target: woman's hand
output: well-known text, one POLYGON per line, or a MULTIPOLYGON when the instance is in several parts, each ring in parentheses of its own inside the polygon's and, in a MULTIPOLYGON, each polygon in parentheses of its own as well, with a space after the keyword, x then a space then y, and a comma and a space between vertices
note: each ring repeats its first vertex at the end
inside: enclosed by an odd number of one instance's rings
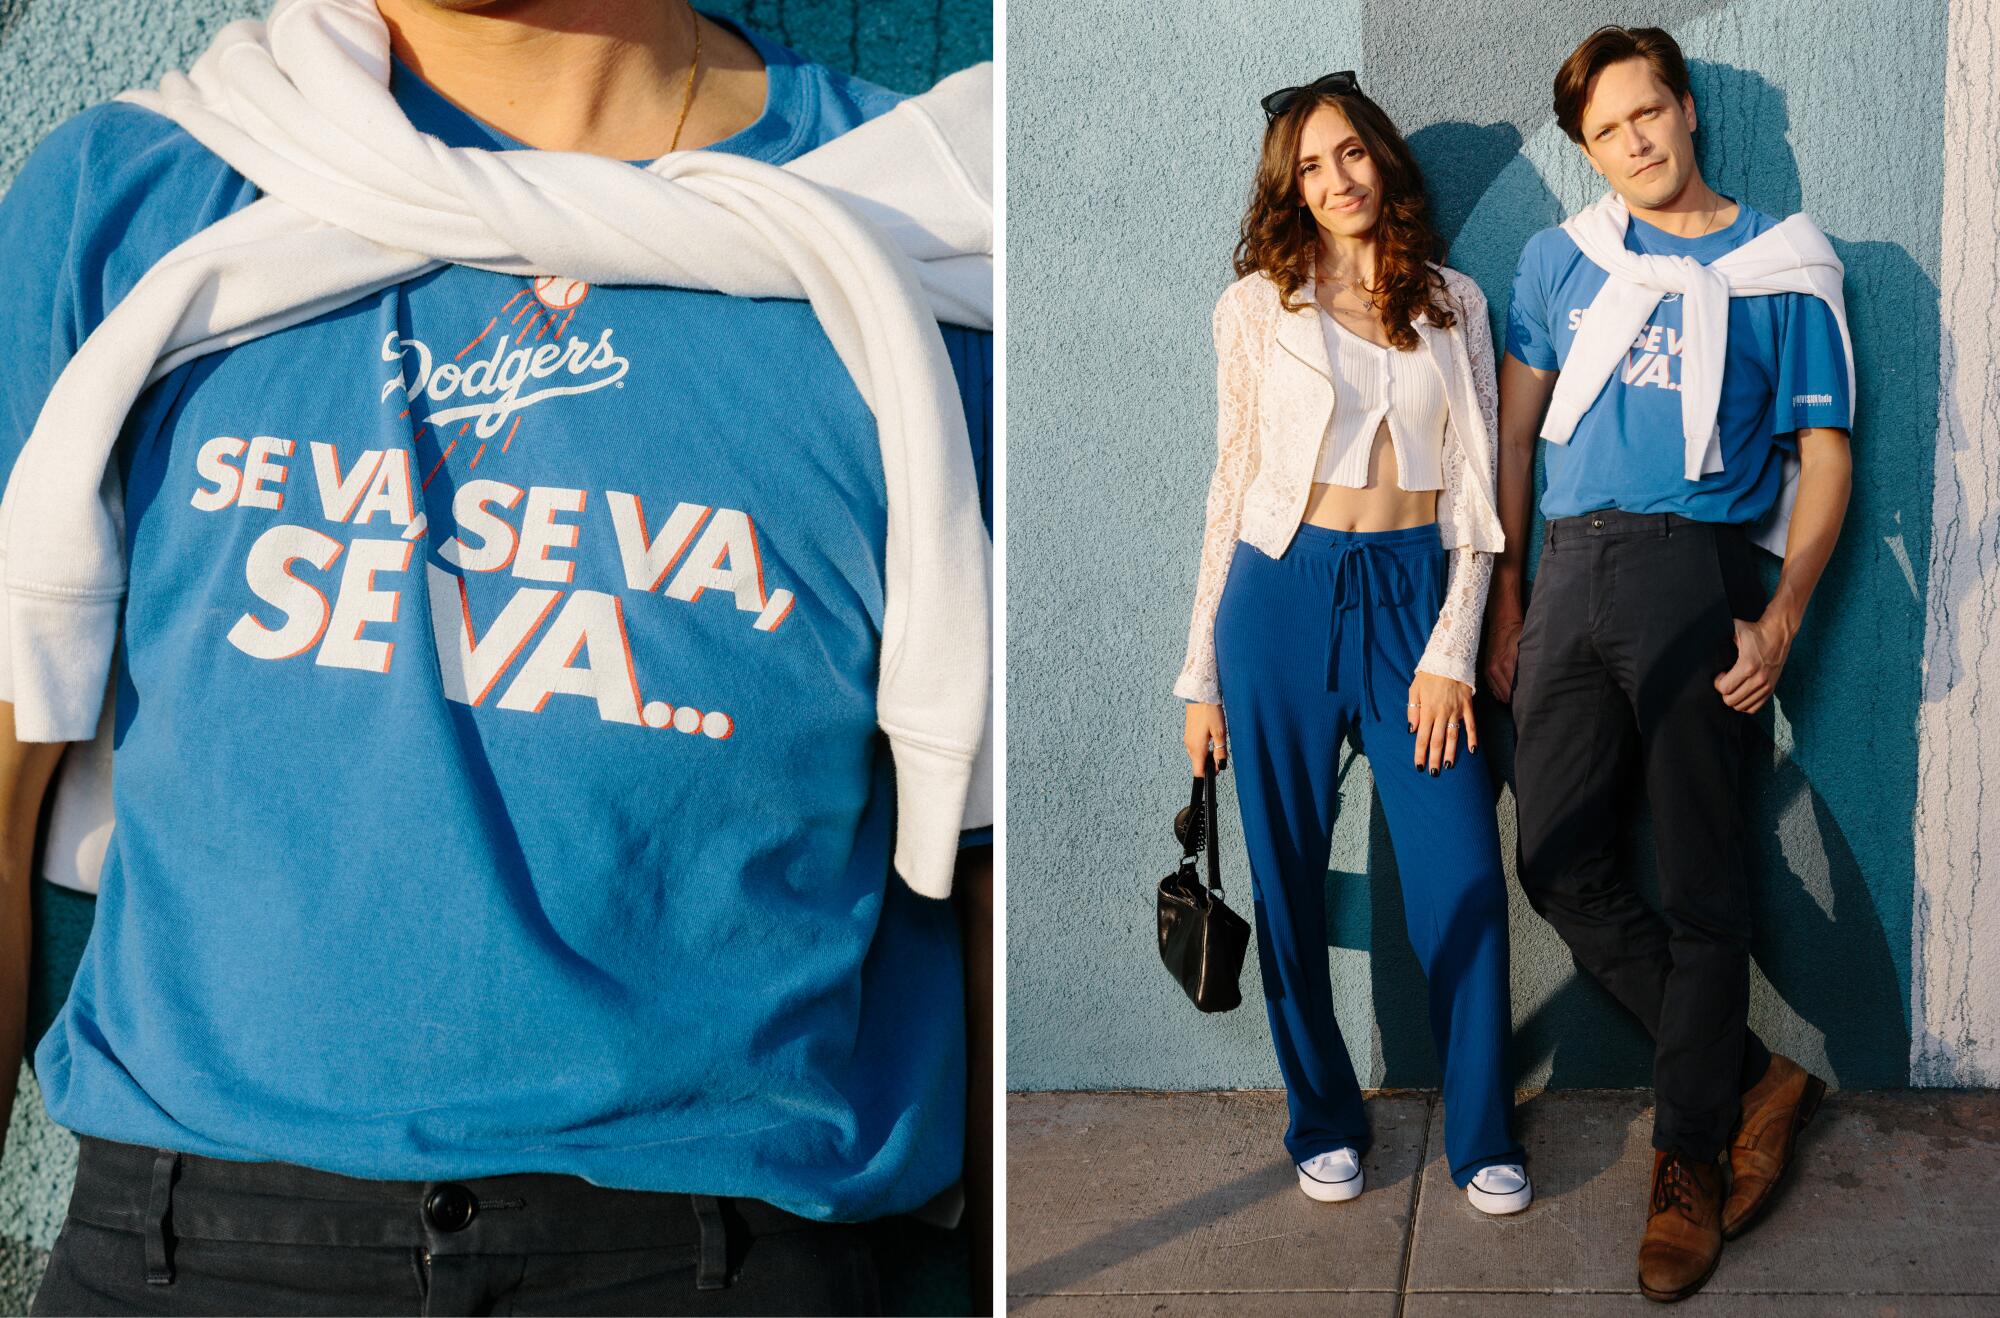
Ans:
POLYGON ((1204 776, 1205 759, 1212 747, 1213 758, 1218 771, 1223 768, 1227 757, 1227 734, 1222 706, 1218 704, 1190 703, 1185 706, 1185 726, 1184 741, 1194 776, 1204 776))
POLYGON ((1427 768, 1432 776, 1455 765, 1461 725, 1467 749, 1476 753, 1478 742, 1473 712, 1473 688, 1449 678, 1419 670, 1409 690, 1409 727, 1415 735, 1414 763, 1419 772, 1427 768))

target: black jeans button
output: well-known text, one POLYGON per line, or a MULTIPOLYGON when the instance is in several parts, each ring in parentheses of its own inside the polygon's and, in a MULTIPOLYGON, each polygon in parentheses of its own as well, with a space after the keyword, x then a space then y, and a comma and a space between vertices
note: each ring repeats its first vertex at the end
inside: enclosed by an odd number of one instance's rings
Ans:
POLYGON ((1602 529, 1604 524, 1601 518, 1599 519, 1593 519, 1591 525, 1596 529, 1602 529))
POLYGON ((445 1183, 434 1188, 425 1200, 423 1208, 426 1219, 436 1229, 446 1232, 457 1232, 469 1225, 477 1211, 477 1201, 468 1188, 455 1183, 445 1183))

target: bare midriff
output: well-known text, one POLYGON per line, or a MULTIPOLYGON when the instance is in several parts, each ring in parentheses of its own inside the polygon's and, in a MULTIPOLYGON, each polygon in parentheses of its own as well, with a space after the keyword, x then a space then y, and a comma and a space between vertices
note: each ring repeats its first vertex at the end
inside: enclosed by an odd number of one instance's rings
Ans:
POLYGON ((1438 490, 1406 491, 1398 486, 1398 467, 1386 420, 1378 428, 1371 449, 1366 486, 1356 488, 1317 482, 1311 485, 1303 521, 1312 526, 1348 532, 1373 532, 1405 529, 1435 523, 1438 490))

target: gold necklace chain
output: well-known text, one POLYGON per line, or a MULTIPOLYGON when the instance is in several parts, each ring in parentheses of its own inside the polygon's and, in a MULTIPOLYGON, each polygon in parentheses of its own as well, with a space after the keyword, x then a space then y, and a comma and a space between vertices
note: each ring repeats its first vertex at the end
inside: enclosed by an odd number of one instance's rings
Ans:
POLYGON ((1723 199, 1720 194, 1717 194, 1717 202, 1711 209, 1705 218, 1703 227, 1700 236, 1706 236, 1710 231, 1723 199))
POLYGON ((693 56, 687 76, 681 107, 669 148, 669 154, 677 150, 680 137, 692 103, 701 57, 701 38, 700 21, 690 3, 688 10, 694 29, 693 56))
POLYGON ((1323 285, 1331 284, 1337 288, 1351 292, 1362 305, 1370 311, 1376 310, 1376 304, 1366 284, 1347 280, 1334 275, 1331 265, 1325 261, 1323 252, 1320 257, 1316 258, 1314 274, 1317 281, 1323 285))

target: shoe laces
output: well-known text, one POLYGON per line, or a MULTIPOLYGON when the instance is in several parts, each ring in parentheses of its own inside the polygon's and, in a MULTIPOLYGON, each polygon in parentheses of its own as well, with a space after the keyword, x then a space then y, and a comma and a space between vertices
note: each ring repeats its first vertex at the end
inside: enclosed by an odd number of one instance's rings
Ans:
POLYGON ((1696 1186, 1692 1166, 1680 1155, 1674 1152, 1662 1162, 1654 1181, 1651 1210, 1655 1214, 1677 1208, 1685 1215, 1692 1216, 1696 1204, 1695 1195, 1696 1186))

